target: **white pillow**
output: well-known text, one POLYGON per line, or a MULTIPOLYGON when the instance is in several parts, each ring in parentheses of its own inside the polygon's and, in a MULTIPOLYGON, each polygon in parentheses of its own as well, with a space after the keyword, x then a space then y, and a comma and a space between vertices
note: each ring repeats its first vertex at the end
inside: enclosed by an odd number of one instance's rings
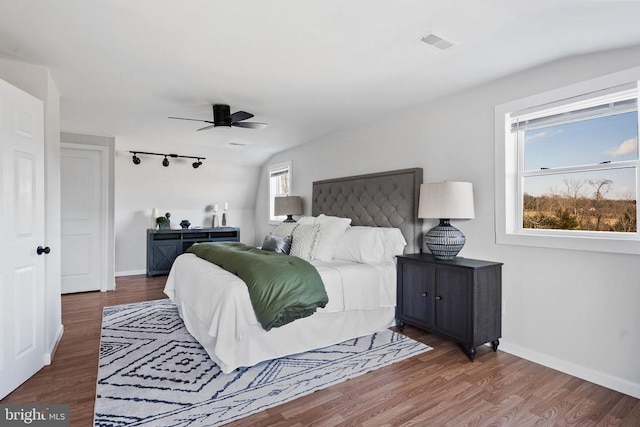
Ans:
POLYGON ((314 260, 315 252, 320 226, 318 225, 302 224, 297 224, 297 226, 293 229, 291 250, 290 251, 290 255, 299 257, 307 261, 314 260))
POLYGON ((365 263, 379 263, 384 262, 385 254, 384 246, 376 227, 356 226, 350 226, 344 233, 340 243, 334 255, 335 258, 354 262, 365 263))
POLYGON ((334 257, 335 252, 341 240, 342 236, 351 223, 352 219, 333 216, 329 216, 321 214, 317 217, 307 216, 299 219, 297 224, 306 225, 320 225, 320 230, 313 260, 314 259, 325 261, 331 261, 334 257))
POLYGON ((400 230, 396 228, 359 226, 352 226, 347 229, 335 254, 335 258, 356 262, 365 263, 384 263, 395 262, 395 257, 402 254, 407 243, 400 230))
POLYGON ((314 259, 325 261, 331 261, 345 231, 350 225, 352 220, 349 218, 343 218, 321 214, 316 219, 315 223, 321 227, 314 259))
POLYGON ((385 262, 395 262, 397 255, 402 255, 405 247, 407 243, 400 229, 387 227, 379 227, 377 229, 382 241, 384 248, 385 254, 384 256, 385 262))

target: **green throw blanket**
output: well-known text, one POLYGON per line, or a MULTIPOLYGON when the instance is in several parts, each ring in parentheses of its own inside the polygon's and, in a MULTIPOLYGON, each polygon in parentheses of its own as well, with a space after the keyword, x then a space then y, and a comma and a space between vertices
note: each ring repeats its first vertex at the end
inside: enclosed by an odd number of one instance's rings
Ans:
POLYGON ((235 242, 224 242, 220 243, 201 243, 192 245, 187 251, 213 263, 241 278, 247 285, 253 307, 257 318, 265 330, 284 325, 298 319, 312 315, 318 307, 325 307, 328 302, 328 298, 321 277, 312 265, 298 257, 262 250, 235 242))

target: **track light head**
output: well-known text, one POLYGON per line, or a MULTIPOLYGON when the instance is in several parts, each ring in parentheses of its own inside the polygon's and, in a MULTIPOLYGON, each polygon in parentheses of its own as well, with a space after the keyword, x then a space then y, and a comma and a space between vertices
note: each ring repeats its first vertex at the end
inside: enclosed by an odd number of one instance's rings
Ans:
POLYGON ((171 164, 169 158, 181 158, 196 159, 196 161, 192 163, 193 168, 195 169, 199 168, 202 164, 202 160, 206 160, 206 157, 201 157, 181 155, 172 153, 168 154, 151 152, 137 151, 128 151, 133 155, 132 160, 135 165, 141 164, 141 160, 138 156, 138 154, 148 155, 163 156, 162 166, 167 167, 171 164))

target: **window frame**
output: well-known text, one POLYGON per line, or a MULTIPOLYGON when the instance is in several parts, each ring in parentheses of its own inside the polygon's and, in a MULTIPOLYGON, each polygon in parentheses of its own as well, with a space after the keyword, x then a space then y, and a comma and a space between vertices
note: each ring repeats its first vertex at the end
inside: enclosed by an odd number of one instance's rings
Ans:
MULTIPOLYGON (((524 229, 522 225, 522 174, 524 170, 523 158, 518 151, 523 149, 511 139, 512 113, 530 110, 543 110, 542 106, 564 103, 602 91, 640 81, 640 67, 630 69, 495 106, 495 240, 497 244, 504 244, 551 248, 634 254, 640 254, 640 231, 634 233, 536 229, 524 229)), ((612 169, 623 166, 636 168, 636 214, 639 206, 637 195, 640 191, 640 173, 637 160, 618 165, 593 165, 592 169, 612 169)), ((562 171, 575 171, 576 167, 566 167, 547 172, 540 172, 540 174, 562 171)))
POLYGON ((279 225, 287 216, 276 216, 273 214, 274 210, 275 197, 280 196, 292 195, 292 161, 287 161, 274 164, 268 165, 268 174, 269 196, 269 203, 268 224, 273 225, 279 225), (272 179, 274 174, 286 169, 287 170, 286 174, 288 175, 288 194, 282 194, 274 192, 274 188, 272 184, 272 179))

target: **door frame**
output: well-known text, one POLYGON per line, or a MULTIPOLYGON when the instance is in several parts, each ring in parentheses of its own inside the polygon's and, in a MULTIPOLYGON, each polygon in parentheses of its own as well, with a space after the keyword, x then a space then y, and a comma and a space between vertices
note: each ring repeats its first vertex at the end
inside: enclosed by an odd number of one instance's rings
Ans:
MULTIPOLYGON (((114 151, 113 142, 113 138, 88 135, 61 133, 61 156, 65 149, 98 151, 101 155, 101 168, 103 172, 101 179, 101 205, 105 211, 101 218, 100 225, 100 232, 101 250, 104 255, 102 259, 100 268, 101 272, 100 285, 100 291, 105 292, 109 290, 115 290, 114 218, 113 199, 113 155, 114 151), (108 141, 96 141, 95 138, 103 138, 108 141), (85 137, 87 141, 81 141, 85 137)), ((61 187, 61 192, 65 190, 61 187)))

